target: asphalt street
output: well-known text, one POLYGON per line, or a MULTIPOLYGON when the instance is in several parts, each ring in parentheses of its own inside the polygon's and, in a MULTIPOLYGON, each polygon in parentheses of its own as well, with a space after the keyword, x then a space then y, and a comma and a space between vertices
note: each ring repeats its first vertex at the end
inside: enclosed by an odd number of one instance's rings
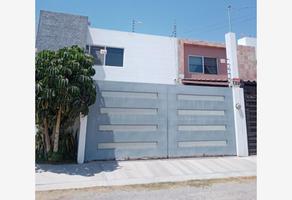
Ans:
POLYGON ((116 200, 114 199, 123 200, 149 200, 153 199, 166 200, 214 200, 256 200, 256 177, 243 177, 241 178, 218 179, 208 180, 200 180, 171 183, 162 183, 143 185, 122 186, 104 187, 96 187, 70 190, 57 190, 36 192, 36 200, 42 200, 90 200, 94 199, 101 200, 116 200))

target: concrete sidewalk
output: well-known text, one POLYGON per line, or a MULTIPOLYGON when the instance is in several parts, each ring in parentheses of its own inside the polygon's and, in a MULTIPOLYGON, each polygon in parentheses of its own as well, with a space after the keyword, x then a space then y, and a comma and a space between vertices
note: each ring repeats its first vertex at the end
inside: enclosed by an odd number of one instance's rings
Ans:
POLYGON ((81 165, 75 164, 51 165, 46 164, 36 165, 36 190, 38 191, 62 189, 77 188, 100 186, 128 185, 135 184, 143 184, 165 182, 171 182, 201 179, 208 179, 223 178, 245 176, 256 176, 256 156, 252 156, 248 157, 230 157, 188 158, 153 160, 119 161, 99 161, 82 164, 81 165))

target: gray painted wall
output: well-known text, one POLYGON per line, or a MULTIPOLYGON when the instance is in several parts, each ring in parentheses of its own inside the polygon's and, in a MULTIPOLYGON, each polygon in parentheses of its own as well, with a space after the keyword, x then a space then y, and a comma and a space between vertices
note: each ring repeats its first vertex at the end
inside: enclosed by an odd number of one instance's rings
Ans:
POLYGON ((167 86, 156 84, 137 84, 121 82, 97 81, 97 99, 95 104, 91 107, 88 115, 86 139, 85 150, 85 161, 94 160, 112 159, 145 158, 151 157, 152 158, 167 157, 167 103, 167 86), (114 146, 115 144, 117 148, 109 148, 114 146))
POLYGON ((37 34, 36 41, 36 47, 38 51, 44 50, 45 49, 56 50, 63 47, 67 46, 78 45, 81 47, 85 47, 87 38, 88 30, 88 17, 68 14, 59 13, 46 11, 41 11, 39 21, 37 34))
POLYGON ((132 83, 104 81, 97 81, 97 101, 91 108, 88 116, 85 155, 85 161, 115 159, 119 160, 143 158, 160 158, 189 156, 236 155, 235 137, 231 88, 208 87, 192 86, 181 86, 157 84, 132 83))
POLYGON ((232 155, 236 155, 235 132, 234 124, 233 105, 232 91, 231 88, 220 87, 192 86, 168 86, 168 153, 169 157, 192 156, 197 156, 232 155))

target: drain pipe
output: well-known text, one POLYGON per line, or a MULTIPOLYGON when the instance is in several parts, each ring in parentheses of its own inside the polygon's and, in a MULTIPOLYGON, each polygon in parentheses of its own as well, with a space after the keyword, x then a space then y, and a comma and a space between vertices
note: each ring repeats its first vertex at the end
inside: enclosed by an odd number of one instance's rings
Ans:
POLYGON ((227 61, 230 69, 230 83, 229 85, 232 89, 234 118, 236 141, 237 156, 248 156, 247 134, 246 123, 245 109, 244 100, 243 90, 240 86, 240 82, 238 70, 237 49, 237 43, 235 33, 231 32, 229 32, 225 34, 225 37, 227 61))

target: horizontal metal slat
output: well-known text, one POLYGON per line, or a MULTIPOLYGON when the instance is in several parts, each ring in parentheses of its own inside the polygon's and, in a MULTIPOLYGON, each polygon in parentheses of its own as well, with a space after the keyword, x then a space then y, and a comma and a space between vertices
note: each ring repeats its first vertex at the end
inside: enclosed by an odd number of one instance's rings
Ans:
POLYGON ((228 122, 228 121, 227 117, 217 116, 177 116, 176 120, 177 122, 177 124, 184 125, 191 125, 200 124, 204 125, 213 124, 227 124, 228 122))
POLYGON ((129 125, 133 125, 137 124, 141 125, 156 124, 162 124, 166 122, 166 118, 163 116, 149 116, 151 115, 146 116, 134 115, 129 116, 125 115, 116 115, 112 116, 102 115, 98 115, 96 119, 99 124, 105 124, 103 125, 110 124, 114 124, 119 125, 117 124, 129 125))

